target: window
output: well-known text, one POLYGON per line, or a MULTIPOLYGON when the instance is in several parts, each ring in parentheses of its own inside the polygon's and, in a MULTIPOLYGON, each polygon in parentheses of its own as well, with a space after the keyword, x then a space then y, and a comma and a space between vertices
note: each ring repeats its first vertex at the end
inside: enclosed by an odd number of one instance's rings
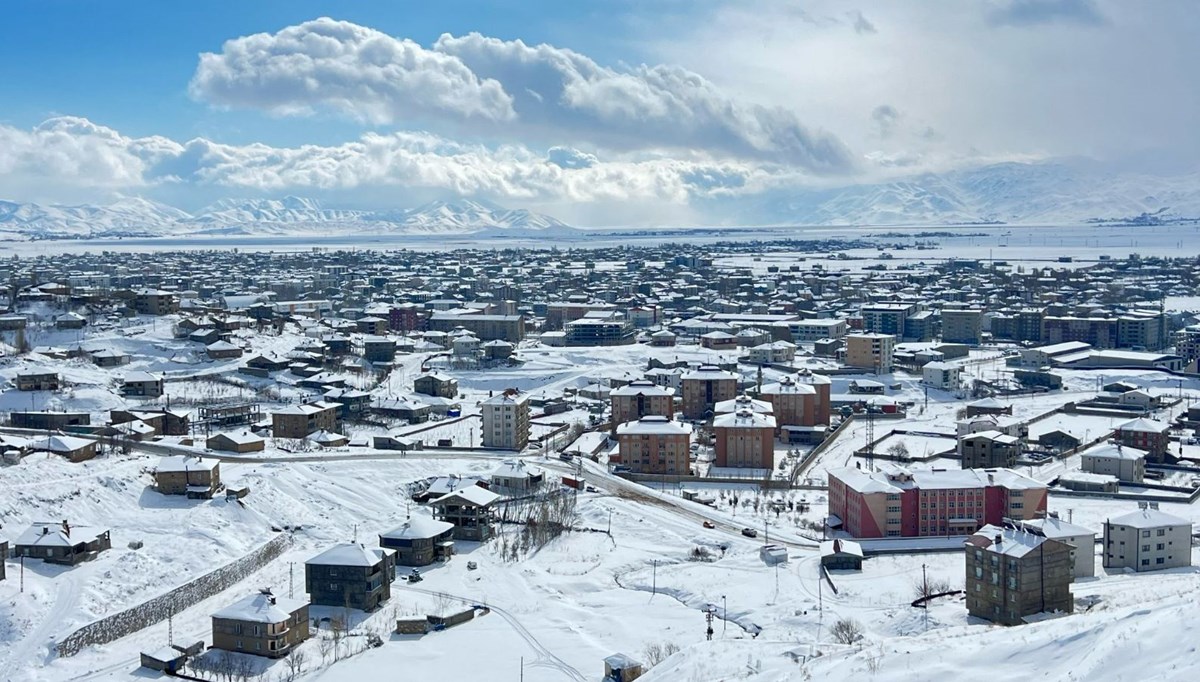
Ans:
POLYGON ((1159 537, 1163 537, 1165 534, 1165 529, 1157 529, 1156 534, 1159 537))
POLYGON ((1146 544, 1142 545, 1141 550, 1145 552, 1150 551, 1150 546, 1149 544, 1146 544))
POLYGON ((1141 565, 1144 566, 1148 566, 1149 564, 1149 559, 1142 559, 1141 561, 1141 565))
POLYGON ((1165 549, 1165 547, 1164 543, 1157 543, 1156 548, 1159 552, 1165 549))
POLYGON ((235 643, 235 648, 241 650, 239 649, 243 649, 243 643, 241 639, 237 639, 235 643))
POLYGON ((1142 538, 1146 538, 1150 537, 1150 531, 1148 530, 1143 530, 1141 534, 1142 538))
POLYGON ((1155 563, 1160 565, 1165 563, 1165 561, 1163 557, 1160 557, 1156 558, 1155 563))

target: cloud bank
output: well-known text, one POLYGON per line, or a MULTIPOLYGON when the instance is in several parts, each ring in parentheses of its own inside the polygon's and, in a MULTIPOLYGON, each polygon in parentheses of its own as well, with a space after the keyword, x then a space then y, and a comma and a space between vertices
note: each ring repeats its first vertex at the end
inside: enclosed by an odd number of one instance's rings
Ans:
POLYGON ((676 66, 605 67, 577 52, 545 44, 528 45, 519 40, 506 41, 474 33, 459 37, 444 35, 429 48, 352 23, 324 18, 289 27, 273 34, 256 34, 227 41, 219 53, 203 53, 189 87, 193 98, 221 107, 256 109, 276 115, 309 115, 324 111, 375 124, 421 124, 436 128, 442 116, 451 124, 475 123, 479 132, 492 136, 508 135, 551 143, 567 138, 621 151, 656 149, 702 149, 706 154, 784 163, 817 174, 846 173, 854 168, 855 157, 839 139, 827 132, 808 128, 788 109, 758 105, 728 95, 700 75, 676 66))

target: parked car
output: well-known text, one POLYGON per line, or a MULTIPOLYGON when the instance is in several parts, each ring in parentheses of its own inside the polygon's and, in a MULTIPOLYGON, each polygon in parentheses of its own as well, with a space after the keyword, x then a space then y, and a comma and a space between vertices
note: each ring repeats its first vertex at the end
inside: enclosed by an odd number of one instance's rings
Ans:
POLYGON ((715 529, 715 525, 712 521, 706 520, 703 523, 703 527, 707 529, 715 529))
POLYGON ((591 493, 595 493, 599 491, 596 487, 589 485, 585 486, 585 491, 591 493))
POLYGON ((752 528, 744 528, 740 531, 742 535, 749 538, 757 538, 757 531, 752 528))

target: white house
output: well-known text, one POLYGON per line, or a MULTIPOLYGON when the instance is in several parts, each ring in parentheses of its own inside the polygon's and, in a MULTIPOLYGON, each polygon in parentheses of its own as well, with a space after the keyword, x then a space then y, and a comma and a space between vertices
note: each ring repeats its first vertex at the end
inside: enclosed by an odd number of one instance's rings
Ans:
POLYGON ((1032 529, 1039 535, 1068 544, 1075 548, 1073 553, 1074 561, 1074 574, 1075 578, 1095 576, 1095 545, 1096 531, 1062 520, 1056 512, 1051 512, 1049 516, 1044 518, 1024 521, 1023 525, 1032 529))
POLYGON ((1139 572, 1191 565, 1191 544, 1192 522, 1160 511, 1156 503, 1142 504, 1142 509, 1107 520, 1104 525, 1103 538, 1103 567, 1114 570, 1129 569, 1139 572))
POLYGON ((944 390, 956 390, 960 384, 961 366, 945 362, 929 362, 922 367, 922 373, 923 383, 932 387, 944 390))

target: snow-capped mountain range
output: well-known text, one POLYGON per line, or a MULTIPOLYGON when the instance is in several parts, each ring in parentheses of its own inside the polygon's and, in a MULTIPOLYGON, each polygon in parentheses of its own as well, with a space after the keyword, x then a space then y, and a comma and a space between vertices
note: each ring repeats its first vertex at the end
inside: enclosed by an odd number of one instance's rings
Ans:
POLYGON ((1200 217, 1200 172, 1171 177, 1113 172, 1090 162, 1049 162, 1045 163, 1005 163, 940 174, 927 174, 891 182, 818 190, 776 190, 737 205, 725 221, 743 224, 816 225, 936 225, 994 223, 1037 225, 1057 225, 1093 222, 1139 222, 1145 213, 1163 221, 1200 217))
MULTIPOLYGON (((778 189, 757 194, 693 200, 693 207, 711 218, 712 225, 859 225, 863 226, 997 224, 1056 225, 1101 222, 1162 224, 1200 217, 1200 173, 1166 176, 1115 172, 1093 162, 1057 161, 1040 163, 1005 163, 940 174, 926 174, 889 182, 824 189, 778 189)), ((578 234, 575 229, 546 214, 504 208, 482 200, 435 201, 412 209, 383 210, 331 209, 312 198, 286 197, 282 199, 221 200, 194 214, 142 198, 123 198, 109 204, 69 206, 0 201, 0 238, 35 239, 123 236, 298 234, 311 232, 357 234, 385 233, 443 236, 488 234, 525 235, 578 234)))
POLYGON ((466 200, 449 202, 435 201, 410 210, 374 211, 324 208, 318 200, 296 197, 278 199, 221 200, 193 215, 170 206, 140 198, 123 198, 110 204, 67 206, 0 201, 0 232, 15 238, 44 239, 119 236, 149 236, 287 234, 335 230, 349 234, 386 232, 402 234, 448 235, 502 232, 506 234, 559 232, 574 230, 554 217, 525 210, 506 209, 484 201, 466 200))

